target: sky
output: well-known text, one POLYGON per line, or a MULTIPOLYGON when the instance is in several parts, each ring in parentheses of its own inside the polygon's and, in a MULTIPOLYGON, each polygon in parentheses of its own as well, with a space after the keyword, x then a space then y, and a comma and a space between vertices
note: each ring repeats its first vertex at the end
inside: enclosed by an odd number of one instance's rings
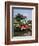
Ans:
POLYGON ((14 14, 14 17, 19 13, 23 15, 23 16, 27 16, 28 19, 32 20, 32 9, 17 9, 15 8, 12 13, 14 12, 13 16, 14 14))

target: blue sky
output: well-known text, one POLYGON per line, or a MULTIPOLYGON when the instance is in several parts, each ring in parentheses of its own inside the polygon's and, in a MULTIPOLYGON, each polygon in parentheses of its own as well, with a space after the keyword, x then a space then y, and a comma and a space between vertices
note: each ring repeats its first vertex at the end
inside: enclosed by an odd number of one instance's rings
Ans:
POLYGON ((27 16, 27 18, 32 20, 32 9, 15 9, 13 10, 14 14, 13 13, 14 17, 19 13, 25 16, 27 16))

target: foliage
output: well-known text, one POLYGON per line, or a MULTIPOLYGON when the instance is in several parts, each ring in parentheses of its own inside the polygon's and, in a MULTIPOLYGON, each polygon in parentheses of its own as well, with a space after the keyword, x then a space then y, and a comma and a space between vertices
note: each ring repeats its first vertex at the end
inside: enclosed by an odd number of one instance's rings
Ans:
POLYGON ((32 29, 32 20, 27 20, 27 16, 24 16, 19 13, 18 13, 14 19, 14 30, 15 34, 16 32, 20 33, 19 32, 21 33, 30 31, 31 33, 32 29))

